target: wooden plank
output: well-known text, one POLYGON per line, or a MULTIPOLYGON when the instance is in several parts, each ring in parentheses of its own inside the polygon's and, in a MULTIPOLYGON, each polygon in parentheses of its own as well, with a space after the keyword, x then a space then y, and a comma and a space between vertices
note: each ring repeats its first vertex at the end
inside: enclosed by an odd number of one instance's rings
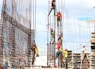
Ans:
POLYGON ((91 43, 95 43, 95 38, 91 38, 90 41, 91 43))

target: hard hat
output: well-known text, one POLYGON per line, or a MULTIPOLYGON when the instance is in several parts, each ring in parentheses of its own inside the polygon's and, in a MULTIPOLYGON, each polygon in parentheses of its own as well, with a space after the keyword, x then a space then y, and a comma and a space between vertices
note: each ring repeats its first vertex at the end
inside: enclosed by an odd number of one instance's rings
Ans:
POLYGON ((65 51, 68 51, 66 48, 65 51))
POLYGON ((60 36, 58 37, 62 37, 62 33, 58 35, 60 36))
POLYGON ((59 10, 57 14, 62 15, 60 11, 59 10))
POLYGON ((50 30, 53 30, 53 28, 50 28, 50 30))

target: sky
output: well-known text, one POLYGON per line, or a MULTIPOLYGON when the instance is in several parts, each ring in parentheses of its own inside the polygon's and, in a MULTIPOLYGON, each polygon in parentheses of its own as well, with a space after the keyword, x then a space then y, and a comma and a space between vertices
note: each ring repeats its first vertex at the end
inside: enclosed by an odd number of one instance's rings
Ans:
MULTIPOLYGON (((89 20, 93 20, 95 18, 94 14, 95 16, 95 9, 93 8, 95 4, 95 1, 93 0, 59 0, 57 1, 58 5, 57 10, 60 10, 59 3, 60 5, 60 1, 62 1, 61 5, 62 7, 61 11, 64 12, 63 19, 64 19, 63 22, 63 47, 64 49, 67 48, 74 51, 75 52, 81 52, 81 49, 83 45, 86 45, 89 53, 90 51, 90 42, 89 42, 91 37, 91 33, 93 30, 93 23, 88 23, 85 21, 89 20)), ((44 51, 43 47, 44 48, 46 49, 46 47, 45 47, 47 42, 46 37, 47 39, 47 22, 48 6, 48 0, 41 0, 43 1, 37 0, 37 31, 36 38, 38 44, 40 44, 38 45, 42 47, 41 50, 44 51), (41 16, 44 18, 39 17, 41 16)))
POLYGON ((2 1, 4 0, 0 0, 0 12, 1 14, 2 6, 2 1))
MULTIPOLYGON (((91 32, 93 31, 94 27, 93 28, 93 23, 88 23, 85 21, 90 20, 94 20, 95 18, 95 9, 93 8, 95 5, 95 0, 57 0, 57 10, 61 10, 64 15, 63 16, 63 22, 62 20, 63 26, 63 49, 67 48, 69 50, 73 50, 73 52, 81 52, 81 49, 83 45, 86 45, 87 47, 87 51, 89 52, 91 51, 90 46, 90 41, 89 43, 91 36, 91 32)), ((41 55, 44 54, 42 55, 46 55, 47 43, 47 23, 48 23, 47 19, 47 15, 49 10, 48 9, 48 0, 37 0, 37 6, 36 11, 37 9, 36 13, 37 11, 36 16, 37 14, 36 18, 37 22, 36 20, 36 41, 41 55)), ((2 8, 2 0, 0 0, 0 12, 2 8)))
MULTIPOLYGON (((61 1, 62 1, 61 5, 62 7, 61 11, 62 11, 64 15, 63 14, 63 19, 64 19, 62 23, 63 23, 63 49, 67 48, 69 50, 73 50, 73 52, 77 53, 81 52, 83 44, 84 45, 87 47, 87 52, 90 52, 91 50, 90 46, 90 42, 89 42, 91 37, 91 33, 93 30, 93 25, 94 24, 85 22, 88 20, 93 20, 95 18, 94 14, 95 16, 95 9, 93 8, 95 5, 95 1, 93 0, 57 0, 58 4, 58 6, 57 10, 60 10, 59 3, 61 1)), ((47 19, 47 15, 49 10, 48 9, 48 0, 37 0, 37 26, 36 24, 37 28, 36 40, 39 46, 40 52, 40 54, 42 54, 46 55, 45 51, 46 53, 47 51, 46 52, 47 46, 46 47, 47 42, 47 23, 48 23, 47 19), (41 18, 42 17, 44 18, 41 18)))

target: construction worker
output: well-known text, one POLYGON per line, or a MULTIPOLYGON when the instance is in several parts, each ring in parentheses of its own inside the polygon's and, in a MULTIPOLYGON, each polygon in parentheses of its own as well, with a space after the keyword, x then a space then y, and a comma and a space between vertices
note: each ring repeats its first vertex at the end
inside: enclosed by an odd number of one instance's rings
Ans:
POLYGON ((62 19, 62 14, 59 10, 57 13, 57 21, 61 21, 62 19))
POLYGON ((63 55, 66 60, 68 56, 68 50, 66 49, 64 50, 63 51, 63 55))
POLYGON ((36 44, 34 40, 33 47, 31 48, 32 50, 33 55, 32 60, 32 65, 34 65, 35 58, 36 57, 34 56, 39 57, 37 45, 36 44))
POLYGON ((52 0, 50 12, 48 13, 48 17, 52 11, 53 9, 54 11, 54 16, 55 14, 56 3, 56 0, 52 0))
POLYGON ((33 46, 33 49, 35 53, 36 57, 38 57, 39 56, 38 51, 37 45, 35 43, 33 46))
POLYGON ((67 49, 63 50, 62 50, 60 46, 58 50, 56 53, 56 59, 60 54, 61 52, 63 57, 64 57, 63 62, 65 60, 66 62, 68 55, 68 50, 67 49))
POLYGON ((35 54, 37 58, 39 55, 39 53, 37 45, 36 45, 35 50, 35 54))
POLYGON ((58 41, 57 46, 58 52, 57 50, 55 59, 58 58, 59 54, 60 56, 61 46, 61 45, 58 41))
POLYGON ((50 44, 51 43, 54 44, 55 34, 55 30, 54 32, 53 28, 50 28, 51 40, 50 44))
POLYGON ((86 46, 83 46, 82 51, 82 58, 83 60, 86 56, 87 58, 86 51, 86 46))
POLYGON ((68 67, 67 60, 68 54, 68 50, 66 49, 61 51, 62 53, 62 58, 63 56, 62 61, 62 62, 65 68, 66 67, 67 68, 68 67))
POLYGON ((62 22, 61 24, 62 18, 62 14, 59 10, 59 12, 57 12, 57 26, 60 26, 58 25, 62 26, 62 22))
POLYGON ((58 42, 62 45, 62 34, 60 34, 58 38, 58 42))

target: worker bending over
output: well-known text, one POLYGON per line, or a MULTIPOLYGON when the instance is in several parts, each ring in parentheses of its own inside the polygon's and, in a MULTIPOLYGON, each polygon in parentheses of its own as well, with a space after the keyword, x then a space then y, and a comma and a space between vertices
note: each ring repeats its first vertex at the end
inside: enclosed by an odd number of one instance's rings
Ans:
POLYGON ((63 50, 62 51, 61 44, 59 43, 57 43, 57 47, 58 51, 57 50, 55 59, 59 57, 58 56, 62 53, 62 55, 64 58, 66 60, 68 56, 68 50, 67 49, 63 50))

